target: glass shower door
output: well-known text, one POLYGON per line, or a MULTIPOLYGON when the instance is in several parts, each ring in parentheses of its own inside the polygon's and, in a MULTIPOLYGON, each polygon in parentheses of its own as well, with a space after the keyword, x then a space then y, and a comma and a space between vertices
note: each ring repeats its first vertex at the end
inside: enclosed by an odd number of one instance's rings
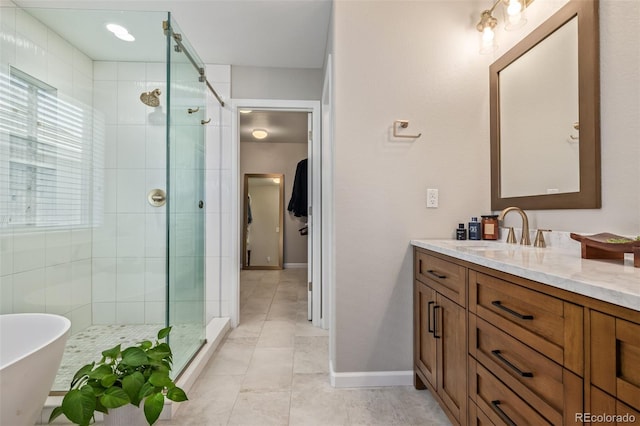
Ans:
POLYGON ((170 338, 174 354, 174 373, 180 372, 204 342, 205 309, 204 296, 205 225, 204 207, 205 159, 204 142, 205 138, 204 113, 206 108, 205 83, 201 81, 199 68, 204 67, 169 14, 170 26, 167 31, 168 53, 168 89, 169 115, 167 160, 168 250, 168 285, 167 289, 168 309, 168 324, 173 326, 170 338))

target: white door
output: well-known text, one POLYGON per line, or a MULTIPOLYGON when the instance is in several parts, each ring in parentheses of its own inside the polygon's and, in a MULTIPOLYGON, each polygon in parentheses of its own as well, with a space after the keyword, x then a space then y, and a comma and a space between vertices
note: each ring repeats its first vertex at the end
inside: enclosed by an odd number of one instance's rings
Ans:
POLYGON ((315 133, 319 133, 319 117, 314 117, 312 113, 308 113, 308 133, 309 137, 308 148, 308 258, 308 320, 312 321, 315 326, 322 327, 322 271, 321 206, 321 139, 319 134, 314 134, 313 129, 317 129, 315 133))
POLYGON ((312 322, 313 318, 313 252, 314 246, 313 241, 314 237, 313 202, 313 167, 314 163, 313 152, 312 125, 312 113, 308 113, 308 166, 307 174, 308 198, 308 215, 307 219, 308 233, 308 253, 307 264, 308 274, 307 278, 308 286, 308 320, 312 322))

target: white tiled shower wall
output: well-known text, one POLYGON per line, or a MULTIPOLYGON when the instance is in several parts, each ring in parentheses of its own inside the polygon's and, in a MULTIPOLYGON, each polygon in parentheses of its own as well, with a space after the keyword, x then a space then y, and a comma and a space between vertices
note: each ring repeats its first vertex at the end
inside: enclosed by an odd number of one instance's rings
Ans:
POLYGON ((94 107, 103 113, 105 142, 103 167, 104 185, 97 187, 94 196, 103 202, 103 213, 96 221, 93 236, 92 283, 94 324, 164 323, 166 308, 166 207, 153 207, 147 201, 147 194, 151 189, 158 188, 166 191, 166 115, 166 63, 110 62, 95 61, 93 75, 94 107), (161 91, 159 108, 148 107, 139 100, 140 94, 157 88, 161 91))
MULTIPOLYGON (((46 312, 64 315, 72 320, 72 333, 91 325, 91 228, 38 231, 11 231, 0 221, 0 313, 23 312, 46 312)), ((57 88, 59 97, 81 108, 91 109, 93 62, 88 57, 25 12, 15 8, 3 8, 0 14, 0 72, 6 74, 10 72, 9 66, 13 66, 28 74, 57 88)), ((8 171, 8 154, 3 151, 0 155, 0 174, 8 171)), ((7 194, 6 190, 0 192, 0 203, 6 201, 7 194)))
MULTIPOLYGON (((162 92, 160 105, 166 105, 166 65, 161 63, 94 62, 31 16, 17 8, 3 8, 0 17, 0 49, 2 72, 9 73, 9 64, 57 88, 59 96, 75 100, 96 111, 96 138, 103 138, 103 144, 96 150, 97 176, 103 177, 94 186, 96 203, 95 228, 21 233, 9 231, 0 224, 0 313, 25 312, 48 312, 64 315, 72 319, 72 333, 93 324, 164 322, 165 294, 166 219, 165 208, 151 207, 146 201, 146 192, 152 188, 166 189, 166 153, 164 117, 166 110, 147 107, 139 101, 140 93, 159 88, 162 92)), ((222 108, 209 92, 206 108, 211 121, 206 130, 206 320, 230 315, 231 287, 230 147, 231 115, 228 103, 222 108)), ((230 99, 230 65, 208 65, 207 78, 226 102, 230 99)))
POLYGON ((233 231, 231 225, 231 110, 230 106, 231 92, 231 67, 227 65, 206 65, 206 77, 226 104, 223 108, 211 93, 207 90, 207 113, 212 119, 206 130, 206 162, 205 166, 206 190, 206 287, 205 291, 206 305, 206 323, 217 317, 230 317, 232 300, 231 259, 231 239, 233 231))

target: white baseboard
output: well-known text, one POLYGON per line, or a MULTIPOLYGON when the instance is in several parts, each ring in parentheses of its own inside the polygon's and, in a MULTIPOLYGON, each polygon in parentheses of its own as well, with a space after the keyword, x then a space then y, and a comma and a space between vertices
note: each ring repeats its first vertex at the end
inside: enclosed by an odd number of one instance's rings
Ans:
POLYGON ((398 371, 366 372, 335 372, 330 361, 330 381, 332 386, 336 388, 365 387, 409 386, 413 385, 413 379, 414 373, 412 370, 406 371, 398 371))
POLYGON ((303 269, 308 267, 308 263, 284 263, 284 269, 303 269))

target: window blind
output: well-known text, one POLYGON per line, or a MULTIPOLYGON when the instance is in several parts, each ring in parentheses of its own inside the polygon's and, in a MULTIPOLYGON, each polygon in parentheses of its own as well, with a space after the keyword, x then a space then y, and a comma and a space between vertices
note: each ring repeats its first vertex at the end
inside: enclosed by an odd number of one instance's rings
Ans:
POLYGON ((60 99, 56 89, 12 67, 9 75, 0 74, 0 226, 14 228, 89 226, 91 222, 92 154, 91 110, 75 102, 60 99))

